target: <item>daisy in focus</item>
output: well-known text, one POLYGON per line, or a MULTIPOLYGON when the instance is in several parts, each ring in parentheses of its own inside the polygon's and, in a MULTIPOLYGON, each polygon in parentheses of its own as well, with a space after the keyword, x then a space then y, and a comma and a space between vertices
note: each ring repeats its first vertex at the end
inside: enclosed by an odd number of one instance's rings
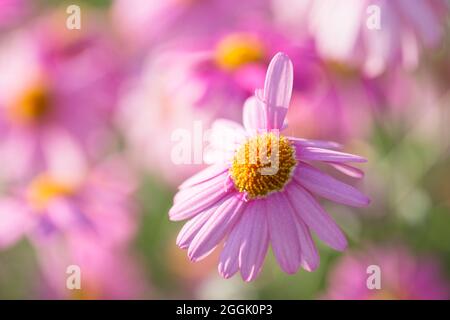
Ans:
POLYGON ((363 172, 347 163, 366 162, 364 158, 335 150, 341 146, 332 142, 301 139, 283 135, 279 132, 286 127, 285 119, 291 98, 293 83, 293 64, 285 53, 277 53, 269 64, 263 90, 256 90, 255 96, 249 98, 244 104, 243 117, 244 126, 227 120, 218 120, 213 124, 210 140, 210 149, 205 155, 205 160, 213 162, 212 165, 184 182, 175 196, 173 206, 168 213, 172 221, 189 220, 178 234, 177 245, 188 252, 188 257, 195 262, 207 256, 225 239, 218 268, 223 278, 229 278, 239 271, 244 281, 252 281, 258 276, 270 244, 281 269, 290 274, 296 273, 300 267, 311 272, 319 266, 319 256, 311 235, 311 230, 321 240, 334 249, 341 251, 348 245, 345 236, 339 227, 320 205, 315 195, 340 203, 357 207, 367 206, 370 200, 358 190, 318 170, 313 164, 319 163, 330 166, 353 177, 363 177, 363 172))

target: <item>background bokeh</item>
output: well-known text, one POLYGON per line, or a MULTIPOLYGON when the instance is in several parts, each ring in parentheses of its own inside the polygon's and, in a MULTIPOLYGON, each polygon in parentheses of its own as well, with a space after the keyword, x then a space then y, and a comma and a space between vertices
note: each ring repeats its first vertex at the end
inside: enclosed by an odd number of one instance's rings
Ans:
POLYGON ((100 298, 199 299, 349 299, 448 299, 450 291, 450 8, 446 0, 368 0, 364 1, 304 0, 169 0, 120 0, 64 1, 0 0, 0 299, 96 299, 100 298), (260 278, 248 284, 237 275, 225 281, 217 272, 218 252, 195 264, 174 244, 182 223, 169 221, 168 214, 178 184, 204 166, 199 164, 175 165, 172 160, 173 133, 177 128, 192 131, 195 121, 200 121, 205 131, 216 118, 240 120, 243 101, 262 85, 269 59, 279 50, 288 53, 295 66, 294 97, 288 114, 289 134, 307 138, 333 140, 344 144, 344 150, 365 156, 369 161, 359 167, 365 172, 364 178, 341 178, 363 190, 372 200, 370 207, 355 209, 324 202, 328 212, 337 220, 349 239, 349 248, 341 254, 319 243, 321 261, 318 270, 288 275, 281 272, 270 251, 260 278), (82 291, 66 290, 66 266, 73 264, 82 267, 82 291), (381 265, 383 290, 366 290, 367 265, 381 265), (81 8, 81 30, 66 29, 66 8, 74 3, 81 8), (372 11, 366 9, 375 4, 380 10, 380 27, 370 29, 372 11))

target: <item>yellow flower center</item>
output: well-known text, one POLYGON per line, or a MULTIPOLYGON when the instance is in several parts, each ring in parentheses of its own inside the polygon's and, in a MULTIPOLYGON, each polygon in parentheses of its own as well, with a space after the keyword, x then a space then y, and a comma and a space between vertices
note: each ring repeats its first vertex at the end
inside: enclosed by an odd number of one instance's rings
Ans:
POLYGON ((48 88, 42 85, 38 85, 29 89, 10 107, 9 112, 10 118, 15 122, 20 124, 29 125, 36 124, 43 120, 47 116, 49 112, 51 103, 51 99, 48 88))
POLYGON ((390 289, 380 289, 382 290, 377 290, 368 298, 371 300, 406 300, 411 299, 411 297, 406 291, 390 289))
POLYGON ((259 39, 253 35, 241 33, 237 34, 232 34, 222 39, 216 47, 215 58, 216 63, 224 70, 235 70, 244 65, 249 63, 261 61, 264 57, 264 49, 263 45, 259 39))
POLYGON ((53 178, 47 174, 42 174, 35 178, 31 183, 28 188, 28 193, 27 191, 28 199, 32 206, 38 209, 42 209, 46 207, 51 201, 57 198, 69 195, 73 193, 73 188, 53 178))
POLYGON ((353 67, 345 63, 334 60, 330 60, 325 63, 326 68, 332 72, 333 73, 343 78, 352 78, 357 75, 357 70, 353 67))
POLYGON ((263 197, 273 192, 281 191, 291 178, 291 174, 296 165, 295 152, 287 138, 271 133, 265 133, 249 139, 239 147, 234 156, 232 165, 229 171, 235 186, 239 191, 247 194, 248 199, 263 197))

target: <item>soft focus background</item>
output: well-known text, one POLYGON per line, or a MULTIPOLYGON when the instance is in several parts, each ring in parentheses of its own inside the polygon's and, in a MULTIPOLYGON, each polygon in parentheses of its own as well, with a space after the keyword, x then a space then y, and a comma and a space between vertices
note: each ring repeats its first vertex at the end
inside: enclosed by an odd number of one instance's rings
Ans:
POLYGON ((447 0, 241 0, 116 0, 70 1, 0 0, 0 299, 56 298, 60 299, 137 298, 164 299, 324 299, 449 299, 450 289, 450 8, 447 0), (271 57, 280 50, 288 53, 295 67, 294 96, 288 116, 290 136, 338 141, 344 145, 344 150, 365 156, 370 161, 360 167, 366 174, 356 171, 345 181, 359 187, 373 199, 369 208, 357 209, 323 203, 348 236, 350 247, 342 254, 319 244, 321 263, 316 272, 301 271, 294 276, 282 273, 270 252, 261 275, 255 282, 245 283, 238 275, 226 281, 217 274, 217 252, 201 262, 192 263, 174 241, 183 223, 170 222, 167 213, 178 184, 202 168, 202 164, 176 165, 172 162, 175 129, 193 132, 197 122, 206 131, 213 120, 222 117, 240 121, 242 102, 263 84, 264 74, 271 57), (66 267, 78 264, 82 273, 82 290, 66 290, 66 267), (367 266, 380 265, 382 276, 382 290, 366 289, 367 266), (68 5, 81 7, 81 30, 66 28, 68 5))

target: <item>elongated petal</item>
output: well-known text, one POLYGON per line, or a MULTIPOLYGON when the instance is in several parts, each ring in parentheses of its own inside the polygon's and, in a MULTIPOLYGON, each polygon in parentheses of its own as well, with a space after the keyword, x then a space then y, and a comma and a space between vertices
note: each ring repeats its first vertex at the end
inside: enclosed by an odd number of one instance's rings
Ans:
POLYGON ((313 271, 319 266, 320 258, 316 247, 309 230, 305 223, 298 217, 296 224, 300 242, 301 248, 301 264, 304 269, 308 271, 313 271))
POLYGON ((251 203, 254 205, 249 205, 239 223, 246 225, 246 240, 242 245, 240 251, 239 260, 242 277, 244 281, 253 281, 259 274, 267 252, 269 243, 269 231, 267 221, 267 212, 265 200, 258 200, 251 203))
POLYGON ((299 218, 306 223, 307 226, 316 233, 319 238, 331 247, 339 251, 344 250, 347 246, 347 242, 345 237, 339 227, 308 191, 294 182, 287 187, 287 191, 290 202, 299 218))
POLYGON ((180 231, 177 237, 176 244, 182 249, 188 248, 190 244, 196 235, 217 208, 217 205, 216 205, 197 215, 186 223, 180 231))
POLYGON ((242 141, 246 139, 246 130, 238 123, 224 119, 217 119, 212 125, 210 133, 208 137, 208 144, 204 151, 204 161, 209 164, 216 163, 220 163, 225 164, 230 162, 236 149, 242 141))
POLYGON ((313 147, 300 147, 296 149, 296 153, 297 159, 302 160, 318 161, 339 162, 337 163, 346 162, 368 162, 365 158, 355 155, 347 153, 340 152, 338 151, 319 148, 313 147))
POLYGON ((286 54, 280 52, 273 57, 268 68, 264 88, 264 101, 267 106, 267 117, 268 129, 281 129, 288 109, 292 93, 293 79, 293 69, 292 62, 286 54))
POLYGON ((224 164, 214 164, 210 166, 209 166, 186 180, 179 186, 179 189, 182 189, 194 186, 206 181, 207 181, 223 173, 229 169, 229 166, 224 164))
POLYGON ((247 241, 250 228, 251 227, 247 220, 248 219, 243 218, 247 215, 247 211, 252 204, 250 204, 246 207, 245 212, 242 212, 242 216, 231 231, 226 241, 223 249, 220 256, 220 261, 218 267, 219 272, 223 277, 227 279, 234 275, 239 269, 239 259, 241 248, 247 241))
POLYGON ((248 98, 244 104, 243 115, 243 122, 244 126, 248 133, 252 134, 258 131, 258 130, 262 130, 267 129, 267 123, 266 119, 267 119, 264 103, 255 96, 251 96, 253 97, 248 98))
POLYGON ((218 268, 219 274, 226 279, 231 277, 238 271, 239 267, 239 254, 242 243, 245 241, 246 232, 242 229, 248 226, 247 225, 238 223, 238 224, 231 232, 225 243, 224 248, 221 253, 218 268))
POLYGON ((175 203, 169 211, 169 216, 172 221, 178 221, 191 218, 200 212, 207 209, 216 203, 226 195, 225 184, 227 177, 226 172, 208 181, 193 187, 181 190, 175 197, 175 203))
POLYGON ((336 142, 331 141, 317 140, 305 139, 293 137, 288 137, 289 141, 291 141, 295 146, 302 147, 314 147, 328 149, 341 149, 342 145, 336 142))
POLYGON ((245 205, 244 201, 238 197, 238 194, 230 194, 225 200, 215 211, 203 226, 196 236, 194 237, 188 250, 188 257, 193 261, 197 261, 203 258, 214 249, 230 230, 236 222, 240 216, 241 212, 245 205))
POLYGON ((274 254, 283 271, 292 274, 297 271, 301 263, 301 249, 296 227, 295 224, 296 222, 289 209, 289 204, 286 198, 280 193, 276 193, 267 198, 267 218, 269 229, 270 239, 274 254))
POLYGON ((338 180, 305 163, 299 162, 294 174, 294 179, 300 184, 312 192, 320 196, 333 201, 351 206, 360 207, 366 206, 370 203, 370 199, 358 190, 357 189, 338 180))
POLYGON ((340 172, 348 176, 353 178, 360 179, 364 177, 364 172, 361 170, 357 168, 343 163, 329 162, 328 164, 340 172))

